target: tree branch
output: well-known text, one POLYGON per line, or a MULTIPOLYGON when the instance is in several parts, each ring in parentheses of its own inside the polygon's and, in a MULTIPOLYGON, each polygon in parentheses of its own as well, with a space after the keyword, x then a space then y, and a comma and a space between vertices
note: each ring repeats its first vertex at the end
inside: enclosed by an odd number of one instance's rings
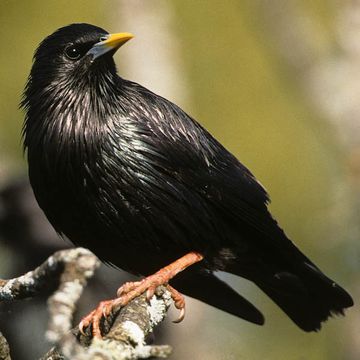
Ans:
MULTIPOLYGON (((74 360, 97 359, 142 359, 152 357, 167 357, 171 351, 171 346, 151 346, 146 344, 146 338, 165 317, 171 302, 171 294, 161 286, 148 304, 145 294, 135 299, 122 309, 109 321, 104 321, 102 328, 104 339, 92 339, 89 329, 85 336, 79 333, 77 327, 71 330, 74 311, 89 278, 93 276, 95 270, 100 264, 99 260, 88 250, 81 248, 58 251, 46 260, 42 265, 22 276, 9 280, 0 280, 0 301, 9 301, 34 296, 48 288, 50 284, 59 283, 58 288, 48 301, 50 319, 46 338, 55 345, 47 354, 43 356, 42 360, 70 359, 74 360)), ((10 360, 9 351, 6 352, 6 339, 0 337, 0 352, 9 356, 0 358, 10 360)))

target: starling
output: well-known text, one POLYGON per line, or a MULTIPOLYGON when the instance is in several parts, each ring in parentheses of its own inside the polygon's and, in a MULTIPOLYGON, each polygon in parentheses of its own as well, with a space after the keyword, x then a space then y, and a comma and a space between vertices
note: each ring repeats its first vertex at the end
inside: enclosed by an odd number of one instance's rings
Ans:
POLYGON ((322 273, 289 239, 268 210, 269 197, 266 191, 247 168, 242 164, 198 123, 175 104, 137 84, 119 77, 112 55, 133 36, 128 33, 110 34, 101 28, 87 24, 73 24, 59 29, 43 40, 35 52, 33 64, 21 104, 26 113, 23 131, 24 147, 27 153, 30 181, 38 203, 57 232, 79 246, 87 247, 105 262, 137 275, 147 277, 138 282, 125 284, 118 290, 118 298, 103 304, 83 320, 82 327, 92 324, 94 336, 100 336, 99 322, 103 312, 107 314, 113 305, 123 305, 145 291, 150 298, 156 287, 163 284, 168 287, 183 318, 185 304, 181 292, 253 323, 263 324, 264 319, 259 310, 215 275, 215 271, 223 271, 243 277, 253 282, 262 290, 304 331, 317 331, 330 315, 343 313, 344 309, 353 305, 352 297, 341 287, 322 273))

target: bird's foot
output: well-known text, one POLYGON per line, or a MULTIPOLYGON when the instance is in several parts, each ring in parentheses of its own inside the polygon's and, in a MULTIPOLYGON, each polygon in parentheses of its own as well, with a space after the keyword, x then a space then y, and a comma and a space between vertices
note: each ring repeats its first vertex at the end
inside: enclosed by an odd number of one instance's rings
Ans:
POLYGON ((101 322, 103 318, 108 318, 112 312, 118 311, 124 305, 121 298, 117 298, 109 300, 101 301, 98 305, 96 309, 95 309, 82 319, 78 326, 81 334, 85 335, 84 329, 85 329, 92 324, 92 334, 94 338, 102 338, 102 336, 100 328, 101 322))
POLYGON ((146 291, 146 296, 148 303, 158 287, 164 285, 170 293, 175 306, 180 312, 179 317, 172 322, 179 323, 184 319, 185 315, 185 299, 183 295, 170 285, 166 281, 166 277, 159 275, 162 270, 161 270, 155 274, 136 282, 128 282, 124 284, 117 290, 117 294, 118 298, 131 298, 128 302, 134 298, 140 295, 146 291))
POLYGON ((117 298, 100 302, 97 308, 83 318, 79 325, 79 329, 82 334, 84 334, 84 329, 92 324, 92 331, 93 337, 98 338, 102 337, 100 328, 101 320, 118 311, 132 300, 146 292, 146 297, 149 302, 153 296, 157 288, 163 285, 168 289, 174 302, 175 307, 180 310, 180 314, 177 320, 173 321, 177 323, 182 321, 185 315, 185 300, 182 294, 168 284, 168 281, 175 276, 175 275, 191 265, 202 260, 203 256, 199 253, 191 252, 167 266, 161 269, 156 273, 136 282, 127 282, 117 290, 117 298))

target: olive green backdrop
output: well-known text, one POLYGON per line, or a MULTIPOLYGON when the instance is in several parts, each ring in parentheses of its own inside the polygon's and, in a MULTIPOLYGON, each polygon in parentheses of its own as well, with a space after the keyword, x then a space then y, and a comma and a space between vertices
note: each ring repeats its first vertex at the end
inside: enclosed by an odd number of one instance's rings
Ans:
MULTIPOLYGON (((201 123, 245 164, 249 167, 268 190, 273 201, 271 209, 290 237, 324 270, 354 293, 357 268, 351 256, 353 244, 348 227, 334 230, 333 218, 336 214, 336 196, 338 187, 343 185, 346 174, 344 150, 335 130, 324 117, 318 114, 306 99, 299 83, 297 73, 279 54, 264 13, 264 0, 193 1, 187 0, 164 1, 142 0, 170 7, 173 13, 171 30, 180 47, 183 75, 186 80, 188 102, 180 104, 201 123), (333 241, 334 231, 341 241, 333 241)), ((175 347, 174 359, 353 359, 351 334, 357 310, 350 310, 347 317, 330 321, 319 334, 306 334, 297 329, 271 302, 251 285, 229 277, 229 281, 259 307, 267 318, 264 328, 255 326, 205 306, 198 306, 197 322, 191 321, 192 311, 188 308, 187 318, 182 325, 167 324, 168 341, 175 347)), ((94 1, 20 1, 0 0, 0 176, 2 185, 26 171, 26 164, 23 158, 20 137, 23 115, 18 106, 31 62, 32 54, 39 41, 58 27, 74 22, 89 22, 104 27, 111 32, 127 31, 116 18, 116 10, 121 15, 121 2, 100 0, 94 1)), ((327 0, 305 0, 302 5, 317 24, 315 37, 324 42, 333 42, 336 21, 336 6, 327 0)), ((122 64, 120 72, 126 74, 126 64, 121 59, 121 53, 126 52, 131 42, 120 50, 117 59, 122 64)), ((0 253, 0 274, 5 262, 0 253)), ((8 254, 4 246, 1 254, 8 254)))

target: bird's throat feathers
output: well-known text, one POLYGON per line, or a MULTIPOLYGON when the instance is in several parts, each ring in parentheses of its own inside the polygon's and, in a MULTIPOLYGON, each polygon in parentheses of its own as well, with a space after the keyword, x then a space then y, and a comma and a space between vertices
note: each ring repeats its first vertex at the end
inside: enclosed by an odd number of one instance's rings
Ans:
POLYGON ((30 75, 24 94, 22 105, 26 112, 26 116, 23 130, 24 146, 30 156, 31 151, 42 152, 49 162, 65 161, 77 157, 79 161, 83 161, 82 157, 98 147, 106 127, 106 120, 112 115, 107 113, 109 108, 106 104, 109 99, 115 101, 116 90, 120 87, 115 83, 121 80, 114 74, 103 72, 95 73, 91 72, 82 76, 72 76, 64 77, 58 76, 56 81, 49 81, 38 86, 39 82, 30 75))

